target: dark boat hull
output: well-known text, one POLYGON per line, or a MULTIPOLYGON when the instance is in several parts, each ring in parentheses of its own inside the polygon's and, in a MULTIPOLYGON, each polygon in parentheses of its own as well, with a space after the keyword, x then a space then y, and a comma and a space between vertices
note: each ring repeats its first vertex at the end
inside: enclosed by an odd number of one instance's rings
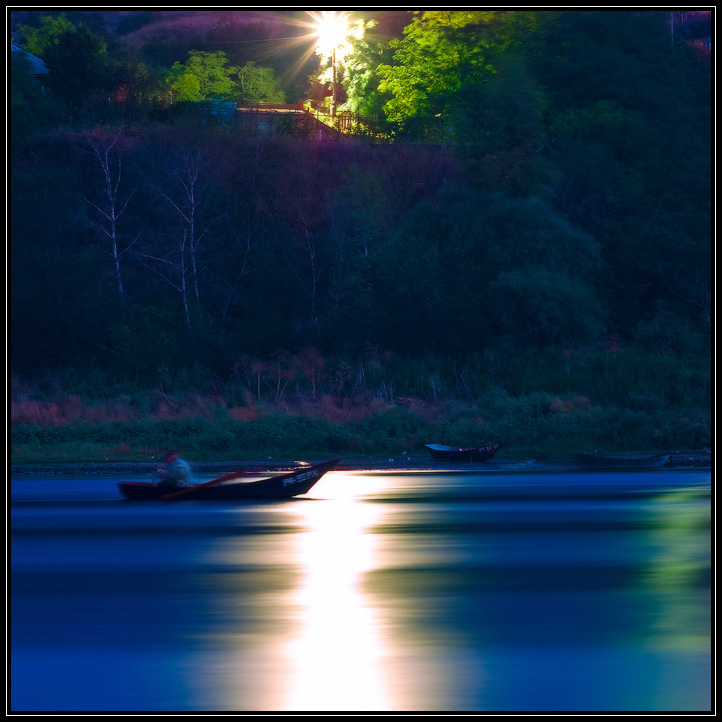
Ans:
POLYGON ((637 456, 623 457, 625 456, 601 456, 593 454, 583 454, 577 456, 577 461, 586 468, 595 469, 640 469, 659 468, 664 466, 667 462, 669 458, 669 454, 665 454, 641 457, 637 456))
MULTIPOLYGON (((333 469, 340 461, 336 459, 312 466, 254 481, 244 482, 223 483, 216 485, 200 485, 174 498, 178 500, 242 500, 265 499, 286 499, 307 493, 327 471, 333 469)), ((120 482, 118 486, 125 499, 138 500, 157 500, 176 491, 167 487, 160 487, 156 484, 145 482, 120 482)))
POLYGON ((466 448, 451 447, 437 444, 427 444, 426 447, 436 461, 458 462, 483 462, 492 459, 499 449, 501 444, 496 443, 484 447, 466 448))

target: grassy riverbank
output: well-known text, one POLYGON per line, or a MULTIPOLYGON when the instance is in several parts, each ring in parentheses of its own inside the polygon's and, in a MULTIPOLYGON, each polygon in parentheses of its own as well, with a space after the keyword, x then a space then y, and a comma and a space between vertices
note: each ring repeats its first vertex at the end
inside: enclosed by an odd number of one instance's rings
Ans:
POLYGON ((331 455, 352 458, 426 456, 425 443, 474 446, 495 442, 504 444, 497 458, 560 458, 582 452, 615 453, 695 452, 711 448, 711 372, 709 356, 685 358, 626 349, 617 354, 547 351, 518 358, 493 356, 412 361, 381 356, 354 361, 315 358, 301 368, 296 357, 265 364, 250 362, 223 382, 202 369, 175 376, 168 374, 156 386, 144 388, 104 375, 69 376, 32 384, 13 377, 10 389, 10 456, 12 464, 151 461, 172 446, 197 461, 324 458, 331 455))
POLYGON ((254 406, 231 409, 196 398, 196 408, 176 409, 175 414, 161 419, 156 413, 140 418, 93 419, 80 413, 76 402, 75 415, 64 419, 69 408, 55 406, 56 422, 14 423, 11 435, 11 463, 31 463, 121 461, 148 461, 158 457, 166 448, 180 448, 189 459, 212 461, 284 458, 358 457, 424 455, 424 443, 445 443, 455 445, 478 445, 499 440, 503 445, 498 458, 556 458, 590 450, 602 453, 691 452, 711 447, 710 418, 700 411, 650 410, 594 406, 585 397, 561 398, 545 394, 501 399, 497 404, 431 403, 406 400, 405 405, 377 402, 362 408, 334 403, 327 399, 324 403, 293 408, 254 406))

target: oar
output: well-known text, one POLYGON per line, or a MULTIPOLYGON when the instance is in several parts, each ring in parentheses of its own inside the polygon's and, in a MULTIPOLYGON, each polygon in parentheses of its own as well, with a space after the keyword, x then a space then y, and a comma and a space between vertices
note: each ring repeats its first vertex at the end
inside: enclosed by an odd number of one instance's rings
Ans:
POLYGON ((162 500, 168 501, 203 487, 211 486, 243 476, 245 472, 241 470, 239 471, 235 471, 204 483, 185 488, 179 491, 175 492, 159 497, 162 500))

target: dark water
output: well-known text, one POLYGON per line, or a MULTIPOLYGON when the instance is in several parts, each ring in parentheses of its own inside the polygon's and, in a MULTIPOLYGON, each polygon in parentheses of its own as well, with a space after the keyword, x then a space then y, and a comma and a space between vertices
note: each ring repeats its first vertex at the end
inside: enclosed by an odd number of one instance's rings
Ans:
POLYGON ((10 711, 271 711, 582 712, 709 711, 711 707, 710 471, 671 471, 620 473, 351 473, 331 472, 306 497, 287 502, 132 502, 120 500, 115 478, 20 478, 11 480, 10 711))

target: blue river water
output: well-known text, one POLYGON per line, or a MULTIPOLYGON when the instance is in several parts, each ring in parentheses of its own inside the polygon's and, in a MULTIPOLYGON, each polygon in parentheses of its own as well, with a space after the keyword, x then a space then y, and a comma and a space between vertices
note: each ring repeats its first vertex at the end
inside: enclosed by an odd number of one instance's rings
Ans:
POLYGON ((10 480, 10 712, 519 712, 708 712, 712 710, 711 611, 711 471, 675 469, 627 472, 330 472, 304 497, 282 502, 132 502, 120 498, 117 476, 21 476, 10 480))

